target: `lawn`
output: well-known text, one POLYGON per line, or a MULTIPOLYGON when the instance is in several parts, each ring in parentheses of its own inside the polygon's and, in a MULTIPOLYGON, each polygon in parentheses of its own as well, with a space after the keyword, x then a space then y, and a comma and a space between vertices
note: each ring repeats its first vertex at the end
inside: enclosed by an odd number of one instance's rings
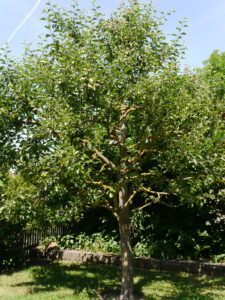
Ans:
MULTIPOLYGON (((16 271, 7 273, 0 276, 0 299, 3 300, 17 299, 30 300, 38 299, 42 300, 71 299, 100 299, 99 295, 118 292, 120 288, 120 269, 113 266, 60 262, 42 266, 33 266, 21 271, 16 271)), ((192 299, 196 300, 213 299, 225 299, 225 278, 203 276, 199 276, 181 273, 171 273, 158 271, 135 269, 135 294, 140 295, 146 299, 174 299, 192 299)))

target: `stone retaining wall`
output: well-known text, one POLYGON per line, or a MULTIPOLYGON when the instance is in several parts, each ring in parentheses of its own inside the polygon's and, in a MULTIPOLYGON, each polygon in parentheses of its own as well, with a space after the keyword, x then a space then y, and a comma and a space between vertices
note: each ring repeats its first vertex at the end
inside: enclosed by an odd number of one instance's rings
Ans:
MULTIPOLYGON (((209 263, 188 261, 176 260, 162 260, 150 258, 134 257, 134 263, 135 267, 147 269, 153 269, 157 270, 170 271, 183 272, 195 274, 203 274, 215 276, 225 276, 225 264, 213 264, 209 263)), ((36 247, 36 252, 35 256, 42 258, 46 257, 51 260, 58 259, 69 261, 73 261, 85 263, 96 263, 107 264, 120 265, 121 261, 120 255, 107 254, 93 253, 75 250, 63 250, 53 249, 49 252, 43 251, 44 250, 36 247)))
MULTIPOLYGON (((225 265, 219 264, 203 263, 199 262, 175 260, 163 260, 146 258, 138 257, 134 257, 134 263, 135 267, 147 269, 152 269, 168 271, 184 272, 196 274, 204 274, 216 276, 225 276, 225 265)), ((120 255, 102 254, 85 252, 81 251, 73 250, 62 250, 60 256, 62 260, 82 262, 85 263, 89 262, 96 263, 111 264, 116 265, 120 265, 121 260, 120 255)))

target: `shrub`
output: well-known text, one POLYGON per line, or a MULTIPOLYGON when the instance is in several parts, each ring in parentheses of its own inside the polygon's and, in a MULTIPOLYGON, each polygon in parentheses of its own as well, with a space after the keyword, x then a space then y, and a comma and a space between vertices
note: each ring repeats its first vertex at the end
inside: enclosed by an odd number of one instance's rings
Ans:
POLYGON ((109 253, 116 254, 120 253, 120 246, 118 241, 116 237, 103 233, 99 232, 97 233, 93 233, 92 235, 88 235, 85 233, 81 233, 75 236, 70 234, 64 236, 58 241, 59 245, 62 249, 78 249, 87 251, 92 252, 96 252, 109 253))

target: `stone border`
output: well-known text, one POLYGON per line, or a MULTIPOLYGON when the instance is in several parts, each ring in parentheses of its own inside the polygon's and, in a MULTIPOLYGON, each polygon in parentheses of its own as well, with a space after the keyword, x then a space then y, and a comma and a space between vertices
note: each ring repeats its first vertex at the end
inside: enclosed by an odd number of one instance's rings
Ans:
MULTIPOLYGON (((134 263, 135 267, 139 268, 160 270, 167 271, 183 272, 201 275, 204 274, 214 276, 225 276, 225 264, 216 264, 200 262, 189 261, 175 260, 162 260, 150 258, 138 257, 134 257, 134 263)), ((33 257, 46 258, 50 260, 60 259, 66 261, 73 261, 85 263, 95 263, 111 265, 121 265, 121 259, 120 255, 93 253, 83 251, 75 250, 66 250, 52 249, 49 253, 40 248, 36 248, 33 252, 33 257)))
MULTIPOLYGON (((176 260, 162 260, 150 258, 134 257, 134 263, 135 267, 139 268, 161 270, 166 271, 170 271, 183 272, 195 274, 203 274, 217 276, 225 276, 225 265, 219 264, 215 264, 199 262, 176 260)), ((61 252, 60 259, 68 261, 74 261, 86 263, 88 262, 95 263, 111 264, 116 265, 120 265, 121 261, 120 255, 104 254, 92 253, 74 250, 65 250, 61 252)))

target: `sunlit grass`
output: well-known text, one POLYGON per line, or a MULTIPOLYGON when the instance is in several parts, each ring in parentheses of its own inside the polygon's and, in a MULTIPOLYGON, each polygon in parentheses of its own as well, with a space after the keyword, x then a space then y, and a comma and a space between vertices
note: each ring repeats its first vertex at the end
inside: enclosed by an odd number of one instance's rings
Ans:
MULTIPOLYGON (((99 294, 115 293, 119 293, 120 287, 120 268, 112 266, 62 262, 41 266, 33 266, 21 271, 17 271, 5 274, 0 276, 0 300, 6 300, 13 299, 26 300, 41 299, 39 300, 72 299, 99 299, 99 294)), ((135 293, 147 299, 197 299, 201 300, 208 299, 225 299, 225 278, 204 276, 197 276, 183 273, 165 272, 137 269, 135 271, 135 293)))

